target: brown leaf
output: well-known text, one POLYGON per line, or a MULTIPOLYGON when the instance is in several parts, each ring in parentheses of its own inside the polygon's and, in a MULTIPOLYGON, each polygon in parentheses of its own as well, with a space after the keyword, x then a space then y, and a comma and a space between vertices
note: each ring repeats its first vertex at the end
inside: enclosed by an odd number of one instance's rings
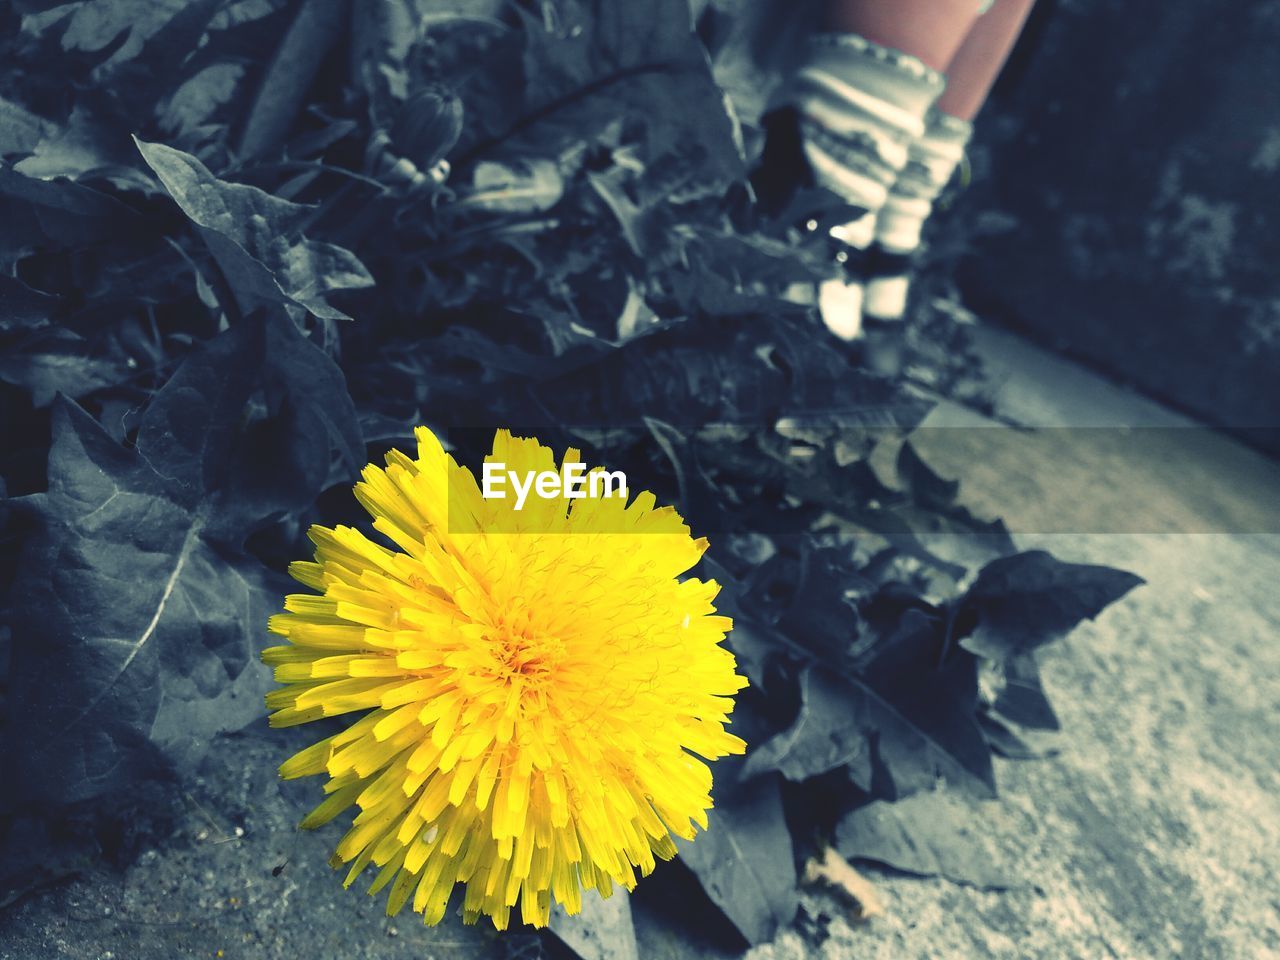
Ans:
POLYGON ((859 922, 865 922, 876 916, 882 916, 885 911, 883 903, 874 885, 845 860, 834 848, 828 847, 824 852, 823 859, 810 858, 805 865, 804 880, 808 885, 821 882, 833 888, 851 902, 853 917, 859 922))

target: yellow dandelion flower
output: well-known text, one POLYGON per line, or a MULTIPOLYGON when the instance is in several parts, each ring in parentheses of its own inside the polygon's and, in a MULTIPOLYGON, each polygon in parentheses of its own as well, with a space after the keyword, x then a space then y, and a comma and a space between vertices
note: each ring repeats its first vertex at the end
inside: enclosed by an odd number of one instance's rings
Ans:
MULTIPOLYGON (((716 582, 679 578, 697 562, 708 542, 694 539, 673 507, 655 508, 655 497, 530 497, 517 512, 514 498, 484 499, 472 473, 458 465, 429 430, 419 427, 417 459, 392 450, 385 469, 369 465, 355 491, 378 531, 400 549, 389 549, 349 527, 311 529, 316 561, 293 563, 290 573, 319 594, 291 594, 269 628, 289 641, 263 653, 282 686, 266 697, 274 727, 365 711, 351 726, 293 755, 279 770, 284 778, 325 774, 327 798, 302 821, 303 828, 319 827, 352 805, 359 809, 330 863, 349 864, 346 886, 371 864, 379 869, 370 893, 389 887, 388 914, 410 903, 431 924, 443 918, 456 883, 464 884, 463 917, 470 924, 486 913, 503 930, 518 898, 525 923, 547 925, 552 898, 576 914, 585 887, 607 896, 676 854, 673 836, 691 839, 712 805, 709 760, 744 751, 745 743, 725 730, 736 693, 746 685, 723 641, 732 621, 715 613, 716 582)), ((520 473, 556 470, 552 450, 502 431, 487 459, 520 473)), ((576 450, 563 463, 581 463, 576 450)))

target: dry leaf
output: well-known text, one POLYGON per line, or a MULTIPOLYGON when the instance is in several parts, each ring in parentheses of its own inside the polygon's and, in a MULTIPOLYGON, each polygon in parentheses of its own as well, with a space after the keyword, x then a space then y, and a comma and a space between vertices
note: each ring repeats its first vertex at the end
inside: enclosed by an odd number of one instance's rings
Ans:
POLYGON ((811 857, 806 863, 804 879, 807 884, 822 882, 837 890, 852 902, 854 919, 862 923, 885 912, 883 903, 874 885, 843 858, 834 848, 827 847, 821 861, 811 857))

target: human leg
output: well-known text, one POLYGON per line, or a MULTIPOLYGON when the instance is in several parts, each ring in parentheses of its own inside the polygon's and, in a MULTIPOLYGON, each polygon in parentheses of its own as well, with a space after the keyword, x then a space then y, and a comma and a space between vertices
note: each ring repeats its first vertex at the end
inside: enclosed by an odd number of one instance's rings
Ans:
POLYGON ((833 32, 855 34, 881 46, 916 57, 932 69, 944 73, 979 17, 973 0, 832 0, 827 5, 823 22, 825 28, 833 32))
MULTIPOLYGON (((847 219, 830 229, 833 255, 841 266, 819 288, 819 304, 825 324, 842 339, 852 339, 860 333, 862 278, 879 211, 907 161, 909 145, 924 134, 927 111, 942 93, 944 82, 937 68, 952 60, 978 16, 975 0, 828 0, 822 23, 824 30, 810 39, 803 66, 797 71, 783 107, 766 118, 767 141, 761 172, 754 180, 763 208, 790 221, 797 212, 787 201, 788 189, 777 190, 778 183, 817 186, 839 196, 848 206, 847 219)), ((830 222, 820 224, 825 235, 830 222)))
POLYGON ((937 199, 963 159, 972 131, 972 120, 981 109, 1022 30, 1035 0, 999 0, 975 23, 946 66, 947 85, 930 112, 924 134, 911 145, 907 163, 877 215, 875 230, 875 251, 869 259, 869 274, 863 301, 864 311, 868 317, 891 321, 901 319, 906 310, 912 254, 919 248, 921 231, 937 199))

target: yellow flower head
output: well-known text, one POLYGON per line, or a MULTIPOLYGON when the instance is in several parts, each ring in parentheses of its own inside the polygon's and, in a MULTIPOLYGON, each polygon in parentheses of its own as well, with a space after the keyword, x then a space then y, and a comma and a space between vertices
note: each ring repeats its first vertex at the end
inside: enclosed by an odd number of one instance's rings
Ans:
MULTIPOLYGON (((655 508, 655 497, 529 498, 517 512, 514 499, 484 499, 472 474, 453 460, 430 431, 419 427, 417 459, 392 450, 385 469, 368 466, 355 492, 394 551, 349 528, 312 528, 316 562, 293 563, 290 574, 321 595, 291 594, 269 628, 289 641, 263 653, 282 686, 266 697, 274 727, 364 711, 348 728, 301 751, 280 767, 284 778, 326 773, 326 799, 301 822, 306 829, 324 824, 353 804, 360 808, 330 863, 350 865, 347 886, 371 863, 380 868, 370 893, 389 887, 389 915, 408 902, 431 924, 443 918, 455 883, 465 884, 463 915, 468 923, 487 913, 502 930, 518 898, 526 923, 546 925, 552 896, 571 914, 580 908, 583 887, 609 897, 616 882, 627 888, 677 851, 671 834, 688 839, 707 824, 712 778, 706 760, 744 751, 743 741, 725 731, 735 694, 746 684, 722 642, 732 623, 714 611, 717 583, 681 578, 705 551, 672 507, 655 508)), ((557 469, 550 449, 502 431, 496 435, 490 460, 522 473, 557 469)))

